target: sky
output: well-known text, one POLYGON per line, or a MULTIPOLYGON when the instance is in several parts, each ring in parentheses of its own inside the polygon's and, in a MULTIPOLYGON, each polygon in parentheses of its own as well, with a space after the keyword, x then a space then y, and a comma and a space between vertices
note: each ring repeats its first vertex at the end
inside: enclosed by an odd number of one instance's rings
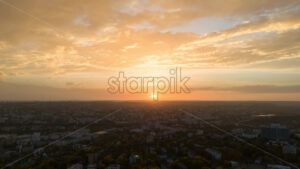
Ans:
POLYGON ((93 0, 86 1, 80 0, 0 0, 0 101, 33 101, 81 100, 151 100, 152 93, 140 94, 111 94, 107 92, 109 78, 117 75, 121 70, 128 76, 142 77, 151 76, 169 76, 169 69, 182 68, 182 74, 191 78, 188 83, 191 93, 163 94, 159 97, 162 100, 277 100, 300 101, 300 0, 230 0, 226 1, 216 0, 93 0))

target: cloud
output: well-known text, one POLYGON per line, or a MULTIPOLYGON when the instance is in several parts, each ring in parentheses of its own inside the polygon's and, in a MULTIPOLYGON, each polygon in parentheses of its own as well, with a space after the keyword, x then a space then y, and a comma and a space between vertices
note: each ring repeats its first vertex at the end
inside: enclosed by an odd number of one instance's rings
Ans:
POLYGON ((73 82, 66 82, 66 86, 74 86, 76 84, 73 82))
POLYGON ((0 83, 0 101, 13 101, 11 100, 17 101, 15 100, 22 101, 35 101, 39 100, 40 101, 63 100, 101 100, 108 99, 110 96, 106 91, 105 89, 95 89, 65 88, 58 88, 42 86, 32 85, 23 85, 19 84, 7 83, 3 82, 5 83, 0 83))
POLYGON ((75 88, 79 89, 83 87, 84 86, 80 83, 74 82, 66 82, 65 85, 67 88, 75 88))
POLYGON ((5 77, 6 79, 6 74, 4 74, 4 73, 0 71, 0 82, 4 81, 5 77))
POLYGON ((140 66, 169 66, 180 65, 191 68, 211 68, 244 66, 245 64, 267 62, 284 58, 299 57, 299 29, 300 25, 299 14, 299 1, 295 0, 282 1, 278 0, 271 1, 263 0, 228 1, 224 2, 208 0, 200 1, 196 0, 188 1, 183 0, 171 1, 154 0, 150 1, 108 0, 92 0, 87 3, 77 0, 71 1, 65 0, 52 2, 36 0, 21 1, 17 0, 6 1, 24 12, 19 11, 2 3, 0 5, 0 69, 7 74, 51 75, 78 72, 92 72, 113 71, 140 66), (193 33, 179 33, 163 32, 164 29, 180 26, 200 18, 208 18, 210 17, 225 18, 235 20, 249 20, 249 22, 241 23, 229 29, 205 35, 200 35, 193 33), (139 25, 146 25, 146 27, 139 27, 139 25))
POLYGON ((207 90, 220 91, 230 91, 246 93, 300 93, 300 85, 283 86, 269 85, 247 85, 245 86, 226 87, 197 87, 192 89, 195 90, 199 90, 203 91, 207 90))
POLYGON ((253 69, 257 68, 261 69, 270 70, 282 69, 287 70, 295 70, 299 69, 300 62, 300 58, 298 57, 294 58, 285 58, 277 60, 266 62, 260 63, 250 64, 245 68, 253 69))
POLYGON ((177 53, 179 54, 179 58, 184 58, 184 56, 189 59, 182 59, 178 61, 188 64, 196 68, 201 68, 202 64, 215 67, 243 65, 251 63, 267 62, 284 58, 294 58, 299 57, 300 47, 300 41, 299 36, 300 26, 299 11, 292 11, 273 18, 267 17, 258 18, 258 20, 238 25, 232 28, 222 31, 202 36, 195 40, 195 41, 184 44, 178 48, 177 53))

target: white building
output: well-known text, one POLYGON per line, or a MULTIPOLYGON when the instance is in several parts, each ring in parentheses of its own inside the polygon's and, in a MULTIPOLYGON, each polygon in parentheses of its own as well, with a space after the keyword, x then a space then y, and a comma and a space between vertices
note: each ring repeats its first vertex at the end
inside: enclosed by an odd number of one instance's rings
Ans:
POLYGON ((87 169, 97 169, 96 165, 94 164, 89 164, 87 167, 87 169))
POLYGON ((203 135, 204 131, 203 133, 203 130, 197 130, 196 134, 199 135, 203 135))
POLYGON ((222 153, 217 151, 217 150, 212 149, 210 148, 206 148, 205 151, 209 153, 212 157, 218 160, 220 160, 222 157, 222 153))
POLYGON ((291 167, 287 166, 280 165, 268 164, 267 167, 267 169, 291 169, 291 167))
POLYGON ((240 166, 239 162, 234 161, 230 161, 231 167, 239 167, 240 166))
POLYGON ((129 158, 130 165, 131 164, 136 163, 139 158, 139 155, 131 155, 129 158))
POLYGON ((285 154, 291 154, 296 155, 297 151, 297 147, 293 145, 287 144, 289 145, 284 145, 282 148, 282 152, 285 154))
POLYGON ((38 132, 36 132, 32 134, 31 140, 34 142, 39 142, 40 140, 40 133, 38 132))
POLYGON ((69 169, 83 169, 83 165, 78 163, 79 164, 75 164, 68 168, 69 169))

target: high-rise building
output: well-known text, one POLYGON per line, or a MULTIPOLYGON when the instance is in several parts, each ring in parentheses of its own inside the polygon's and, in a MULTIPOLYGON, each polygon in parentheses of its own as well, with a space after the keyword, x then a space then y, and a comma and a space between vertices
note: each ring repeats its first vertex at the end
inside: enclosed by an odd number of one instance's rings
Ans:
POLYGON ((261 127, 261 133, 262 137, 268 139, 268 140, 279 141, 288 141, 290 133, 288 128, 278 125, 273 125, 269 126, 265 126, 261 127))

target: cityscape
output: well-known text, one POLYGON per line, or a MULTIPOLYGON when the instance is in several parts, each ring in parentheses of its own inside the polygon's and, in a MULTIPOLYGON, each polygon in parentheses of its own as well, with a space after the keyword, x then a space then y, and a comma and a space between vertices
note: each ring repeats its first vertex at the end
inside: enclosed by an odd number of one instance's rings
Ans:
POLYGON ((0 103, 1 123, 1 159, 0 168, 16 168, 21 169, 25 168, 44 169, 50 168, 73 169, 90 169, 105 168, 109 169, 130 168, 168 169, 203 168, 256 168, 281 169, 298 168, 300 163, 299 151, 300 147, 300 107, 298 102, 187 102, 172 102, 105 101, 101 102, 4 102, 0 103))

